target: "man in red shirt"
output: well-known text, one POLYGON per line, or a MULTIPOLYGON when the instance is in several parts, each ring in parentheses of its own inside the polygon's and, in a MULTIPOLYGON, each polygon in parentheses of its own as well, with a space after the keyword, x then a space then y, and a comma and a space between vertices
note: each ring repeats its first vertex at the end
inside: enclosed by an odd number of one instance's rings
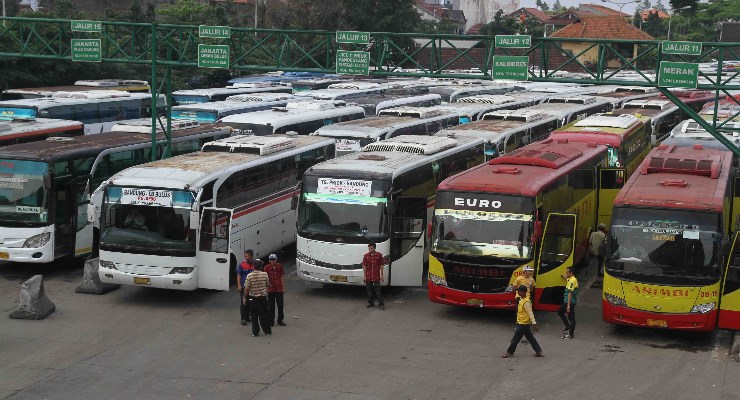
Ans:
POLYGON ((382 295, 382 291, 380 283, 384 281, 384 259, 381 253, 376 252, 376 244, 371 242, 368 246, 369 252, 364 255, 362 263, 363 273, 363 281, 366 285, 366 289, 368 296, 368 308, 374 307, 374 296, 377 297, 379 304, 379 309, 384 311, 384 304, 382 295))
POLYGON ((268 312, 272 326, 275 326, 275 307, 277 304, 277 324, 281 326, 286 326, 284 319, 283 304, 284 306, 284 273, 283 266, 277 262, 277 256, 274 254, 270 254, 268 259, 269 263, 264 267, 264 271, 268 274, 269 279, 268 294, 268 312))

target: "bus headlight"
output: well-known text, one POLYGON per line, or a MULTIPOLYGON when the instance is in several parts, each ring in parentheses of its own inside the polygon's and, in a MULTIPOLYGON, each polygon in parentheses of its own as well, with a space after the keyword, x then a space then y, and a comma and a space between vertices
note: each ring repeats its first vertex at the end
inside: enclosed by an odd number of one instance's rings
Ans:
POLYGON ((189 274, 193 272, 194 268, 195 267, 176 267, 171 270, 170 274, 189 274))
POLYGON ((696 305, 692 308, 690 312, 693 313, 697 313, 704 314, 709 312, 715 309, 716 305, 716 303, 712 302, 713 303, 708 303, 696 305))
POLYGON ((31 237, 25 241, 22 247, 25 248, 38 248, 42 247, 47 244, 50 238, 50 234, 49 232, 36 235, 31 237))
POLYGON ((110 261, 103 261, 101 260, 99 264, 100 268, 117 270, 114 263, 110 261))
POLYGON ((614 305, 622 306, 626 306, 626 301, 623 299, 617 296, 607 293, 605 295, 606 300, 610 303, 614 305))
POLYGON ((447 286, 447 284, 446 279, 443 278, 431 273, 428 274, 430 280, 436 285, 441 286, 447 286))
POLYGON ((306 263, 315 265, 316 263, 317 265, 316 260, 309 256, 303 253, 299 250, 297 250, 296 253, 296 258, 300 261, 306 263))

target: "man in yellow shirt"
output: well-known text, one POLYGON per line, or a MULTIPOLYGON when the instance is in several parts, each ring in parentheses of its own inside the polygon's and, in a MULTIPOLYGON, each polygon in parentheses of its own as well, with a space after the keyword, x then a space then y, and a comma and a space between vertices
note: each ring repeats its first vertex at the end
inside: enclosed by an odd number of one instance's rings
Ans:
POLYGON ((518 296, 517 303, 516 324, 515 333, 507 350, 501 357, 506 358, 513 357, 518 344, 522 337, 526 337, 535 352, 532 356, 536 357, 543 357, 542 350, 532 332, 531 326, 536 331, 538 331, 535 318, 532 309, 531 300, 527 293, 528 288, 524 285, 520 285, 517 289, 518 296))
MULTIPOLYGON (((535 281, 532 277, 534 269, 530 266, 523 266, 523 274, 517 277, 514 283, 514 288, 517 288, 523 285, 527 287, 527 296, 531 301, 532 297, 531 294, 534 293, 535 281)), ((515 295, 515 299, 519 297, 518 290, 515 295)))
POLYGON ((563 303, 557 313, 559 315, 565 326, 563 330, 564 335, 562 339, 573 339, 576 324, 575 313, 575 309, 577 301, 578 286, 578 282, 573 273, 572 267, 568 267, 566 273, 563 277, 566 281, 563 303))

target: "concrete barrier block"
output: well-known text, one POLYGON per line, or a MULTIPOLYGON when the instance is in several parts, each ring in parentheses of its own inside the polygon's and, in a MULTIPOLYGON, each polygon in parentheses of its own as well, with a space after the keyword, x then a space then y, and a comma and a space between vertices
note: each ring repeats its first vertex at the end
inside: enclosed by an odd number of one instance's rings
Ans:
POLYGON ((21 288, 19 306, 9 314, 10 319, 25 319, 38 320, 43 319, 55 311, 55 304, 45 295, 42 275, 37 275, 22 283, 21 288))
POLYGON ((92 258, 94 259, 87 260, 84 265, 84 270, 82 283, 75 289, 76 293, 91 294, 101 295, 120 288, 121 285, 104 283, 100 280, 98 272, 99 266, 99 258, 92 258))

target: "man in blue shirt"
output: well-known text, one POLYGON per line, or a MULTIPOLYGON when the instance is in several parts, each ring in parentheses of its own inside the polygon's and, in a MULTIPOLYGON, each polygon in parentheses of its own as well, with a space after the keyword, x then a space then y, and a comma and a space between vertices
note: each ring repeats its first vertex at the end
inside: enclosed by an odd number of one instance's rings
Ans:
POLYGON ((256 264, 262 265, 261 260, 254 260, 253 255, 253 250, 247 249, 244 253, 244 260, 240 263, 238 265, 236 269, 237 279, 237 284, 240 301, 240 309, 241 325, 245 325, 250 321, 249 302, 244 303, 242 300, 244 296, 244 286, 247 276, 254 271, 256 264))

